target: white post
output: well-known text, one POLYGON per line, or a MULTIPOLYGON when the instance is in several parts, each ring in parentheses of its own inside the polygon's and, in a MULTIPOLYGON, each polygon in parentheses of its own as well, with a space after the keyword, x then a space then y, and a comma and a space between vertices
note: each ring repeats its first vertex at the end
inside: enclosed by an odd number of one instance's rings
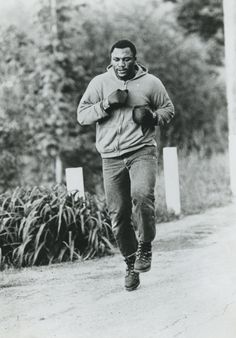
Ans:
POLYGON ((236 135, 229 135, 229 157, 230 175, 230 181, 231 191, 236 203, 236 135))
POLYGON ((76 191, 78 191, 78 196, 81 197, 85 198, 84 184, 83 173, 83 168, 81 167, 77 167, 75 168, 66 168, 66 179, 67 189, 68 193, 72 193, 76 191))
POLYGON ((165 147, 163 150, 164 177, 165 185, 165 189, 166 203, 168 212, 172 212, 176 215, 179 215, 181 212, 180 200, 179 181, 178 162, 177 151, 176 147, 165 147))
POLYGON ((229 156, 230 178, 230 183, 231 189, 233 196, 236 201, 236 33, 236 5, 235 0, 223 0, 224 18, 225 44, 225 54, 226 76, 227 102, 228 100, 228 115, 229 137, 229 156))

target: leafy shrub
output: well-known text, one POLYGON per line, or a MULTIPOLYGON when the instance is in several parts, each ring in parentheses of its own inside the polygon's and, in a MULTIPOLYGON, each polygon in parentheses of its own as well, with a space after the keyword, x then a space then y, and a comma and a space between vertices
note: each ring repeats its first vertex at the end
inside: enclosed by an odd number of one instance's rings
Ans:
POLYGON ((86 259, 111 253, 113 249, 113 237, 109 218, 103 204, 98 201, 94 196, 87 195, 84 201, 82 198, 76 198, 76 194, 68 195, 64 187, 56 187, 51 190, 44 188, 36 187, 30 190, 26 190, 22 188, 17 188, 12 195, 8 194, 4 194, 0 195, 0 264, 1 268, 12 265, 17 267, 48 264, 56 262, 69 261, 82 258, 86 259))

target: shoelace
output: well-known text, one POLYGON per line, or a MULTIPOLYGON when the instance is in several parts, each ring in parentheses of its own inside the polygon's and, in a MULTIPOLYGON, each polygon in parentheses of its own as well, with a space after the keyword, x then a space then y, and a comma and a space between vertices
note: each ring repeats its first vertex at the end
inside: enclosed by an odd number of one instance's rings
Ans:
POLYGON ((127 266, 126 271, 127 275, 132 274, 130 275, 135 275, 136 273, 134 270, 134 263, 128 263, 127 266))
POLYGON ((151 251, 149 250, 144 250, 141 245, 138 247, 137 254, 137 258, 143 261, 149 261, 151 257, 151 251))
POLYGON ((127 269, 127 275, 126 273, 127 277, 129 275, 137 275, 138 273, 133 270, 131 270, 127 269))

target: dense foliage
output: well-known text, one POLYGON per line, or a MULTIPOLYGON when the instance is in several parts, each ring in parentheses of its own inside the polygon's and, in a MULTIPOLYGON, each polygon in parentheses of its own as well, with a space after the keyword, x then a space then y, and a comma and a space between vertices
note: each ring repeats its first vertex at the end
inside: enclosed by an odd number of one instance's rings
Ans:
POLYGON ((224 47, 223 10, 223 0, 178 0, 178 13, 177 18, 179 23, 185 30, 186 34, 196 34, 200 36, 206 43, 206 48, 208 49, 209 57, 209 62, 213 64, 220 65, 223 63, 224 51, 224 47))
POLYGON ((203 38, 208 39, 214 36, 218 36, 219 42, 224 43, 223 38, 223 7, 222 0, 184 0, 179 2, 179 12, 178 19, 186 30, 190 33, 196 33, 200 34, 203 38))
MULTIPOLYGON (((16 176, 12 171, 17 171, 22 183, 27 185, 38 184, 46 184, 55 182, 54 164, 56 155, 62 160, 64 168, 70 166, 84 166, 86 189, 94 193, 101 184, 101 160, 95 149, 95 126, 80 127, 76 121, 76 112, 77 104, 89 81, 96 75, 104 71, 109 62, 109 50, 114 41, 124 37, 133 40, 138 50, 138 61, 146 65, 150 71, 163 81, 174 103, 176 110, 176 116, 172 124, 161 132, 160 141, 160 149, 166 145, 176 146, 187 153, 193 149, 203 151, 208 155, 225 149, 227 134, 227 120, 224 84, 221 78, 209 44, 196 37, 186 37, 180 24, 181 18, 178 5, 183 4, 181 15, 187 14, 188 2, 172 3, 159 0, 143 2, 136 0, 125 2, 102 0, 81 2, 65 0, 56 0, 57 8, 52 8, 52 2, 42 1, 31 29, 26 31, 20 27, 12 26, 1 29, 0 40, 0 112, 4 111, 4 118, 8 121, 15 121, 21 138, 15 140, 16 146, 21 145, 22 158, 18 152, 22 165, 11 162, 11 176, 7 176, 2 171, 0 179, 5 182, 4 189, 15 184, 16 176)), ((14 154, 7 144, 0 143, 1 148, 9 152, 9 158, 14 154)), ((212 0, 204 6, 204 14, 208 8, 211 14, 211 6, 212 0)), ((197 10, 199 8, 196 1, 191 2, 197 10)), ((15 133, 12 129, 9 133, 15 133)))
POLYGON ((0 118, 0 150, 1 148, 0 157, 0 191, 5 190, 10 187, 14 187, 16 185, 20 184, 20 176, 21 168, 22 164, 21 163, 20 154, 22 154, 22 149, 24 142, 24 137, 21 132, 19 124, 15 121, 11 121, 7 119, 0 118))
POLYGON ((49 190, 36 188, 29 190, 18 188, 11 194, 4 194, 0 195, 0 267, 13 266, 17 267, 48 264, 58 262, 67 261, 71 261, 75 259, 85 259, 106 254, 111 253, 113 249, 112 242, 114 242, 109 219, 103 204, 94 197, 88 195, 85 200, 76 197, 76 195, 67 195, 65 189, 57 187, 49 190))

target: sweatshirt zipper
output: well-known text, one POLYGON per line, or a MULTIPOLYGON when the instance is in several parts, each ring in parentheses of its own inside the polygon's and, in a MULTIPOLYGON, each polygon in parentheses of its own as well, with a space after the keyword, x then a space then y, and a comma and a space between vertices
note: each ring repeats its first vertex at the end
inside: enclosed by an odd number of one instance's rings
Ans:
MULTIPOLYGON (((120 143, 119 140, 120 142, 120 137, 121 129, 123 124, 124 118, 123 114, 122 116, 122 119, 120 125, 121 126, 119 126, 117 131, 119 136, 117 142, 117 151, 121 150, 119 148, 120 143)), ((124 81, 123 86, 124 84, 124 90, 128 89, 127 88, 127 85, 128 81, 124 81)))
POLYGON ((124 81, 124 85, 125 89, 124 87, 125 91, 127 89, 127 85, 128 81, 124 81))

